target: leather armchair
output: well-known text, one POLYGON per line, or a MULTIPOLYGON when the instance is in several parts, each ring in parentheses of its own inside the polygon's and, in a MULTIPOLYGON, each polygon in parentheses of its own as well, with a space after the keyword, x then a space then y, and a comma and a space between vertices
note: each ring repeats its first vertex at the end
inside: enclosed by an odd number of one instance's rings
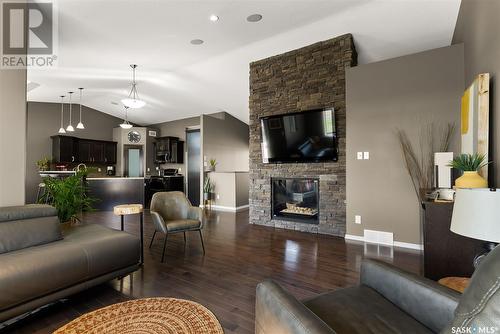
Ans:
POLYGON ((405 272, 388 264, 373 260, 364 260, 361 267, 361 277, 359 286, 329 292, 301 302, 299 301, 273 281, 264 281, 257 286, 256 307, 256 334, 305 333, 312 334, 343 333, 439 333, 454 319, 454 311, 458 304, 460 294, 435 282, 419 276, 405 272))
POLYGON ((159 192, 154 194, 151 202, 150 211, 155 230, 149 246, 151 248, 157 232, 165 233, 161 263, 164 261, 167 239, 169 234, 180 233, 184 233, 184 240, 186 243, 186 232, 198 230, 200 237, 204 255, 205 251, 202 232, 203 224, 203 214, 201 208, 192 206, 190 202, 182 192, 175 191, 173 192, 159 192))

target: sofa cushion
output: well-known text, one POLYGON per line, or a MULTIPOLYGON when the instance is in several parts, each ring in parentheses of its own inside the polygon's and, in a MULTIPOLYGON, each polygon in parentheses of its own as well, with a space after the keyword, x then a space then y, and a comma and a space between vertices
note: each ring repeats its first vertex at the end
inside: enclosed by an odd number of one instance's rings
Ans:
POLYGON ((321 295, 308 300, 304 301, 304 305, 308 308, 326 323, 338 334, 365 333, 382 333, 386 334, 395 333, 432 333, 432 331, 407 314, 369 287, 363 286, 349 288, 343 289, 321 295))
POLYGON ((139 263, 140 259, 140 239, 126 232, 112 229, 103 226, 92 224, 73 227, 64 232, 64 241, 83 249, 86 254, 88 262, 89 276, 91 278, 119 269, 139 263))
POLYGON ((62 240, 40 246, 27 248, 20 250, 7 253, 0 255, 0 310, 6 309, 30 300, 72 285, 85 280, 88 273, 86 252, 80 247, 62 240))
POLYGON ((0 222, 19 220, 34 218, 54 216, 57 216, 57 210, 53 207, 49 205, 39 204, 28 204, 30 205, 16 206, 4 207, 0 207, 0 222))
POLYGON ((56 241, 62 239, 62 237, 59 220, 56 216, 43 216, 38 218, 26 218, 21 220, 7 221, 0 222, 0 254, 25 248, 44 244, 56 241))

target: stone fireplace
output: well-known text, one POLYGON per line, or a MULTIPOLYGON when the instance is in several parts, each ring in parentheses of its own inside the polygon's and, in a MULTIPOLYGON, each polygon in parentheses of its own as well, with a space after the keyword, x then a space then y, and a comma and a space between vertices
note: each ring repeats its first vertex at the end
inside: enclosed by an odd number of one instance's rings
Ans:
POLYGON ((356 65, 357 57, 352 36, 348 34, 279 55, 261 60, 250 64, 250 97, 249 101, 250 113, 250 223, 309 232, 344 236, 346 227, 345 166, 346 166, 345 145, 346 112, 345 107, 345 69, 356 65), (263 117, 331 107, 335 108, 338 146, 338 162, 265 164, 262 159, 260 118, 263 117), (304 184, 297 183, 297 180, 309 180, 304 184), (317 196, 312 194, 313 189, 317 196), (312 204, 315 199, 317 204, 312 204))

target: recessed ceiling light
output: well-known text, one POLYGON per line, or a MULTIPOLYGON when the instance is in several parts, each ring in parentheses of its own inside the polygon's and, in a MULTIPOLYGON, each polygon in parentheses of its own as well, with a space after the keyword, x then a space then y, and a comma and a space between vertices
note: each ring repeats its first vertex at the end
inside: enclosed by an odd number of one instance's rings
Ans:
POLYGON ((258 22, 263 19, 262 15, 258 14, 253 14, 249 16, 248 15, 247 20, 249 22, 258 22))
POLYGON ((200 39, 194 39, 189 42, 193 45, 200 45, 204 43, 204 41, 200 39))
POLYGON ((118 105, 118 102, 112 101, 111 104, 114 105, 118 105))
POLYGON ((214 14, 212 14, 209 19, 211 20, 209 21, 216 22, 219 20, 219 16, 218 16, 214 14))

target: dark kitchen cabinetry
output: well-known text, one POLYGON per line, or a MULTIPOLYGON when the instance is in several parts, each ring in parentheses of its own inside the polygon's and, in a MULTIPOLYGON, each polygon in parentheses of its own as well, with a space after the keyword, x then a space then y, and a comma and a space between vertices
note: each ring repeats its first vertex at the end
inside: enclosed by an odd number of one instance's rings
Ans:
POLYGON ((112 164, 116 164, 117 144, 116 142, 92 140, 90 139, 83 139, 67 136, 53 136, 53 157, 57 162, 68 163, 89 163, 112 164))
POLYGON ((78 145, 77 138, 72 137, 68 136, 61 136, 51 136, 52 142, 52 155, 55 162, 62 163, 73 163, 78 161, 78 155, 77 153, 78 149, 78 145))
POLYGON ((160 192, 179 191, 184 192, 184 177, 181 175, 174 175, 170 176, 151 176, 151 178, 145 180, 145 203, 146 207, 149 207, 152 197, 155 193, 160 192))
POLYGON ((453 209, 453 203, 423 202, 424 214, 424 276, 433 280, 438 280, 444 277, 456 276, 463 277, 470 277, 474 271, 473 262, 475 255, 482 251, 482 241, 469 238, 456 234, 450 231, 451 220, 453 209))
POLYGON ((184 142, 180 140, 176 137, 160 137, 155 140, 154 144, 154 151, 155 163, 159 164, 166 163, 183 163, 184 155, 184 142))

